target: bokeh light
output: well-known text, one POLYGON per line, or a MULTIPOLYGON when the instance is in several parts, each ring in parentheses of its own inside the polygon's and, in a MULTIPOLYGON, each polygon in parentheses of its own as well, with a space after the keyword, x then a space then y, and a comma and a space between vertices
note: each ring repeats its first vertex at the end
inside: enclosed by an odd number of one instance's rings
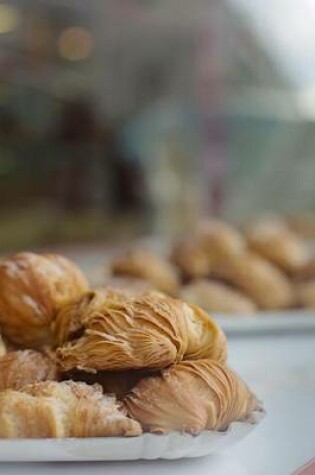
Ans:
POLYGON ((82 27, 71 27, 64 30, 60 35, 58 39, 58 47, 60 55, 64 58, 70 61, 78 61, 83 60, 90 56, 93 48, 93 40, 91 35, 89 31, 82 27))

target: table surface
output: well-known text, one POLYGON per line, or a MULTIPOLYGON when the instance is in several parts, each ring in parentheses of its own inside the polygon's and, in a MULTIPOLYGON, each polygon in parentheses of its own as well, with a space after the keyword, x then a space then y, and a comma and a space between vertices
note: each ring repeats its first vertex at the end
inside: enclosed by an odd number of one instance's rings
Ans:
POLYGON ((216 455, 197 459, 186 459, 175 461, 159 461, 151 462, 143 461, 128 463, 63 463, 27 464, 7 463, 0 464, 0 473, 11 475, 23 473, 23 475, 56 474, 79 475, 83 474, 140 475, 149 473, 153 475, 185 474, 238 475, 289 475, 315 456, 315 333, 304 335, 268 336, 253 336, 249 338, 232 338, 229 342, 229 364, 244 378, 263 401, 268 415, 252 434, 238 444, 216 455))

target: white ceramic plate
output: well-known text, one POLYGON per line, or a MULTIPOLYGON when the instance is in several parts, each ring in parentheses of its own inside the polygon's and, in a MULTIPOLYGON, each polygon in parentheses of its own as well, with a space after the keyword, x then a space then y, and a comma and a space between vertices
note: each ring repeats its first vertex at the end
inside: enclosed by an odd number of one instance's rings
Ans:
POLYGON ((315 311, 303 310, 293 310, 289 311, 281 311, 259 312, 253 316, 227 315, 215 315, 215 317, 221 327, 226 333, 231 335, 235 334, 254 333, 274 333, 303 332, 310 331, 315 332, 315 311))
POLYGON ((117 461, 147 459, 177 459, 185 457, 197 457, 207 455, 229 446, 243 438, 254 429, 264 416, 264 412, 254 412, 249 422, 236 422, 231 424, 227 431, 223 432, 206 431, 197 436, 185 435, 177 433, 166 435, 143 434, 142 436, 130 438, 123 437, 111 438, 69 439, 15 440, 0 440, 0 462, 17 462, 82 461, 117 461))

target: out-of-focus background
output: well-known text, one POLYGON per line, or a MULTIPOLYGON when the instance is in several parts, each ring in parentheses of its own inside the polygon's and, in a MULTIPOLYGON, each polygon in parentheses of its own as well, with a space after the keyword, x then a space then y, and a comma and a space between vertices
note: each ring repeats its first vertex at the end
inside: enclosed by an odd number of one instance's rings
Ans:
POLYGON ((73 244, 114 242, 152 234, 168 236, 185 234, 202 215, 213 215, 241 222, 260 212, 273 211, 292 214, 315 209, 315 52, 315 10, 312 0, 136 0, 10 0, 0 2, 0 250, 73 244))

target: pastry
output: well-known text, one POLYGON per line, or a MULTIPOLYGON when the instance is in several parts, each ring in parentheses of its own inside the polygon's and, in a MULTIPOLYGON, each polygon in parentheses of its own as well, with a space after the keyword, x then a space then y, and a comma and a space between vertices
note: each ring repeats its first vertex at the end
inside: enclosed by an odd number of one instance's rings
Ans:
POLYGON ((303 283, 299 284, 297 287, 297 296, 298 304, 304 307, 312 309, 315 309, 315 280, 310 280, 310 281, 303 283))
POLYGON ((295 273, 304 266, 308 259, 308 254, 307 249, 303 241, 289 229, 286 226, 281 220, 270 220, 265 219, 257 222, 248 227, 246 231, 247 242, 250 249, 281 268, 284 272, 295 273))
POLYGON ((118 277, 113 277, 106 279, 104 283, 104 287, 116 291, 121 291, 130 296, 133 296, 144 293, 144 292, 154 290, 154 285, 147 281, 142 279, 127 277, 120 277, 116 276, 118 277))
POLYGON ((171 253, 170 259, 179 269, 182 275, 184 280, 188 280, 205 277, 209 274, 210 270, 206 251, 195 241, 191 240, 192 241, 182 241, 177 243, 174 247, 171 253))
POLYGON ((23 350, 19 351, 13 351, 8 353, 0 358, 0 391, 7 389, 11 389, 18 390, 29 384, 40 381, 51 380, 55 380, 57 376, 56 364, 47 356, 34 350, 23 350))
POLYGON ((130 436, 140 435, 142 431, 139 423, 125 415, 124 411, 116 401, 115 397, 103 395, 101 387, 97 385, 89 386, 84 383, 75 383, 70 381, 61 383, 55 382, 43 382, 28 386, 21 391, 7 390, 0 393, 0 438, 12 439, 33 438, 95 437, 130 436))
POLYGON ((225 430, 232 421, 241 421, 248 420, 254 410, 259 410, 260 404, 249 390, 243 381, 224 365, 210 360, 201 360, 197 361, 184 361, 165 370, 158 376, 142 379, 134 389, 123 399, 129 414, 141 423, 143 430, 163 434, 175 431, 197 434, 204 430, 225 430))
POLYGON ((242 235, 238 230, 227 224, 216 220, 208 220, 201 223, 197 231, 197 236, 196 241, 201 248, 204 249, 207 255, 210 267, 215 262, 223 258, 244 252, 246 248, 246 243, 242 235))
POLYGON ((178 288, 178 278, 176 270, 170 263, 151 252, 144 250, 134 250, 116 258, 112 263, 111 268, 113 275, 129 277, 145 280, 152 284, 156 289, 171 295, 176 295, 178 288))
POLYGON ((221 282, 206 280, 197 280, 183 287, 181 293, 181 298, 190 303, 196 304, 208 312, 231 313, 235 313, 245 315, 253 314, 257 309, 256 305, 251 299, 234 289, 221 282))
POLYGON ((262 309, 273 309, 290 307, 294 301, 294 292, 289 280, 279 269, 261 257, 250 252, 242 253, 244 254, 235 255, 221 261, 213 271, 215 276, 223 279, 230 284, 243 291, 262 309))
POLYGON ((209 357, 223 361, 226 357, 226 339, 220 328, 207 314, 197 307, 188 305, 158 292, 151 292, 132 298, 120 293, 110 297, 107 291, 99 291, 90 292, 79 301, 62 308, 58 314, 54 325, 55 339, 57 347, 56 354, 60 365, 63 370, 81 369, 89 371, 140 369, 159 369, 185 359, 197 359, 203 357, 209 357))
POLYGON ((75 299, 88 289, 87 281, 79 269, 67 259, 58 255, 50 254, 19 253, 0 263, 0 322, 2 334, 15 344, 31 348, 35 348, 50 342, 51 338, 50 326, 58 309, 63 305, 75 299))
POLYGON ((315 257, 312 257, 303 265, 295 275, 296 279, 301 281, 314 280, 315 280, 315 257))

